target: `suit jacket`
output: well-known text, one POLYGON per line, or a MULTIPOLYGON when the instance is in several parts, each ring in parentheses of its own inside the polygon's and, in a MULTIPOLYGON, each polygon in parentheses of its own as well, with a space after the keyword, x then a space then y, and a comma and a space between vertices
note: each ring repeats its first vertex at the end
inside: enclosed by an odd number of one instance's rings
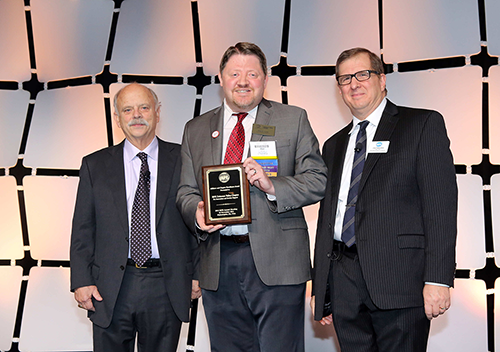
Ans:
MULTIPOLYGON (((355 230, 358 255, 363 275, 372 300, 380 309, 395 309, 423 305, 422 291, 425 282, 443 283, 452 287, 454 278, 457 212, 457 190, 455 170, 443 118, 436 111, 399 107, 388 101, 374 137, 374 141, 390 141, 388 152, 384 154, 368 154, 359 187, 355 219, 355 230)), ((313 293, 316 297, 315 320, 321 319, 330 264, 330 255, 333 245, 335 217, 343 165, 352 122, 333 136, 323 146, 323 157, 328 168, 328 179, 325 199, 320 204, 314 259, 313 293)), ((342 302, 332 302, 333 309, 342 302)))
MULTIPOLYGON (((250 186, 250 193, 252 221, 249 225, 249 233, 252 252, 257 271, 262 281, 267 285, 285 285, 302 283, 310 279, 311 262, 307 226, 301 207, 320 201, 324 195, 326 180, 326 169, 319 152, 318 142, 310 126, 305 110, 295 107, 264 100, 259 105, 255 123, 276 126, 275 136, 267 136, 252 134, 251 141, 276 141, 278 158, 278 176, 272 179, 276 192, 277 201, 272 202, 268 201, 266 194, 255 187, 250 186)), ((221 165, 223 145, 222 133, 216 138, 211 137, 213 131, 223 132, 223 121, 224 109, 223 105, 192 120, 186 124, 182 144, 182 166, 181 179, 177 199, 177 204, 186 222, 195 231, 195 213, 198 202, 202 200, 202 166, 221 165)), ((203 233, 197 235, 201 242, 200 273, 200 286, 213 291, 218 288, 220 259, 219 232, 211 234, 203 233)))
MULTIPOLYGON (((89 318, 97 325, 103 327, 109 326, 127 263, 129 247, 129 222, 127 210, 122 141, 119 145, 100 150, 83 158, 72 229, 70 257, 72 291, 83 286, 96 285, 104 301, 99 302, 94 300, 95 312, 89 312, 89 318)), ((190 233, 176 207, 175 200, 180 174, 180 148, 178 144, 168 143, 158 139, 159 144, 158 159, 158 176, 156 202, 156 234, 166 289, 176 314, 182 321, 189 321, 190 297, 194 272, 198 258, 196 238, 190 233)))

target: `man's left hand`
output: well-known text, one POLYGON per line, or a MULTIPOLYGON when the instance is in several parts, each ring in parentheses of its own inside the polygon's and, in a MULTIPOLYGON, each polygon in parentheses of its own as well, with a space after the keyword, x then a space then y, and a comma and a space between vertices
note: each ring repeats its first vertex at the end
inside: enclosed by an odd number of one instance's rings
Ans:
POLYGON ((272 182, 263 169, 260 164, 256 162, 253 158, 249 157, 243 162, 243 166, 248 180, 250 184, 258 188, 267 194, 271 195, 275 195, 275 191, 274 186, 272 182))
POLYGON ((438 286, 439 285, 426 284, 423 290, 424 306, 426 315, 429 320, 445 313, 449 309, 451 304, 450 291, 450 287, 438 286))

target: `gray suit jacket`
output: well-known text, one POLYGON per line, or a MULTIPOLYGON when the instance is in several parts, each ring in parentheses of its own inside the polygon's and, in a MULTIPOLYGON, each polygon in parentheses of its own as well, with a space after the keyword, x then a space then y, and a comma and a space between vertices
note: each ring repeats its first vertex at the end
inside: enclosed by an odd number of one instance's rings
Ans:
MULTIPOLYGON (((276 127, 275 137, 252 134, 252 141, 276 141, 278 158, 278 176, 272 179, 276 192, 277 201, 273 202, 268 201, 266 194, 255 187, 251 186, 250 191, 252 222, 249 226, 250 243, 257 271, 262 281, 267 285, 282 285, 302 283, 310 279, 310 260, 309 237, 302 207, 319 201, 324 195, 326 180, 326 168, 319 153, 318 142, 311 128, 305 111, 299 108, 269 101, 263 99, 259 106, 255 124, 271 125, 276 127)), ((216 138, 211 137, 213 131, 223 132, 223 105, 194 119, 186 124, 182 145, 182 165, 181 180, 177 197, 177 204, 186 222, 195 231, 195 213, 198 202, 202 200, 202 166, 222 164, 222 133, 216 138)), ((220 259, 219 232, 208 235, 204 233, 197 235, 201 242, 200 281, 201 287, 210 290, 218 289, 220 259)))
MULTIPOLYGON (((102 303, 94 300, 95 312, 89 312, 89 318, 97 325, 103 327, 109 326, 127 262, 129 245, 129 230, 126 197, 122 142, 118 145, 100 150, 83 158, 72 229, 70 256, 71 278, 71 291, 83 286, 96 285, 103 299, 102 303)), ((190 296, 193 276, 198 259, 196 238, 187 229, 176 207, 175 200, 180 174, 180 145, 159 140, 158 179, 156 201, 156 233, 165 283, 169 298, 178 317, 184 321, 189 321, 190 296)))
MULTIPOLYGON (((361 268, 372 300, 380 309, 396 309, 423 305, 422 291, 425 282, 443 283, 452 287, 454 277, 457 222, 457 190, 455 169, 443 118, 435 111, 399 107, 388 101, 373 141, 390 141, 388 152, 384 154, 368 154, 359 187, 355 223, 356 242, 361 268)), ((313 293, 316 297, 315 320, 321 319, 330 264, 330 255, 333 245, 334 227, 342 170, 352 122, 328 140, 323 147, 323 157, 328 167, 328 179, 325 199, 321 201, 316 238, 313 277, 313 293)), ((333 310, 338 302, 332 302, 333 310)))

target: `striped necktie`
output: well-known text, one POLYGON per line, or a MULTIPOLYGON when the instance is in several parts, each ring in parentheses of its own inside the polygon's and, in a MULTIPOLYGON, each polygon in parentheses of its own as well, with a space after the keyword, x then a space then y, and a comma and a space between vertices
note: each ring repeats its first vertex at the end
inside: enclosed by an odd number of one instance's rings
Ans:
POLYGON ((341 238, 344 243, 350 248, 355 242, 355 211, 358 194, 358 190, 365 161, 366 149, 366 128, 369 122, 367 121, 363 121, 359 123, 360 128, 356 138, 356 144, 350 183, 346 208, 344 216, 341 238))

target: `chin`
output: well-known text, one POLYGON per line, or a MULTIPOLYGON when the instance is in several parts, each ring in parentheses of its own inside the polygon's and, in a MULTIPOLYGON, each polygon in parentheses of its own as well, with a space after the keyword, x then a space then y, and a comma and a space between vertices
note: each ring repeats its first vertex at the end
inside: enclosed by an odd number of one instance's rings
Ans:
POLYGON ((252 101, 253 102, 243 103, 235 102, 235 106, 237 106, 240 110, 244 110, 248 109, 252 106, 254 102, 252 101))

